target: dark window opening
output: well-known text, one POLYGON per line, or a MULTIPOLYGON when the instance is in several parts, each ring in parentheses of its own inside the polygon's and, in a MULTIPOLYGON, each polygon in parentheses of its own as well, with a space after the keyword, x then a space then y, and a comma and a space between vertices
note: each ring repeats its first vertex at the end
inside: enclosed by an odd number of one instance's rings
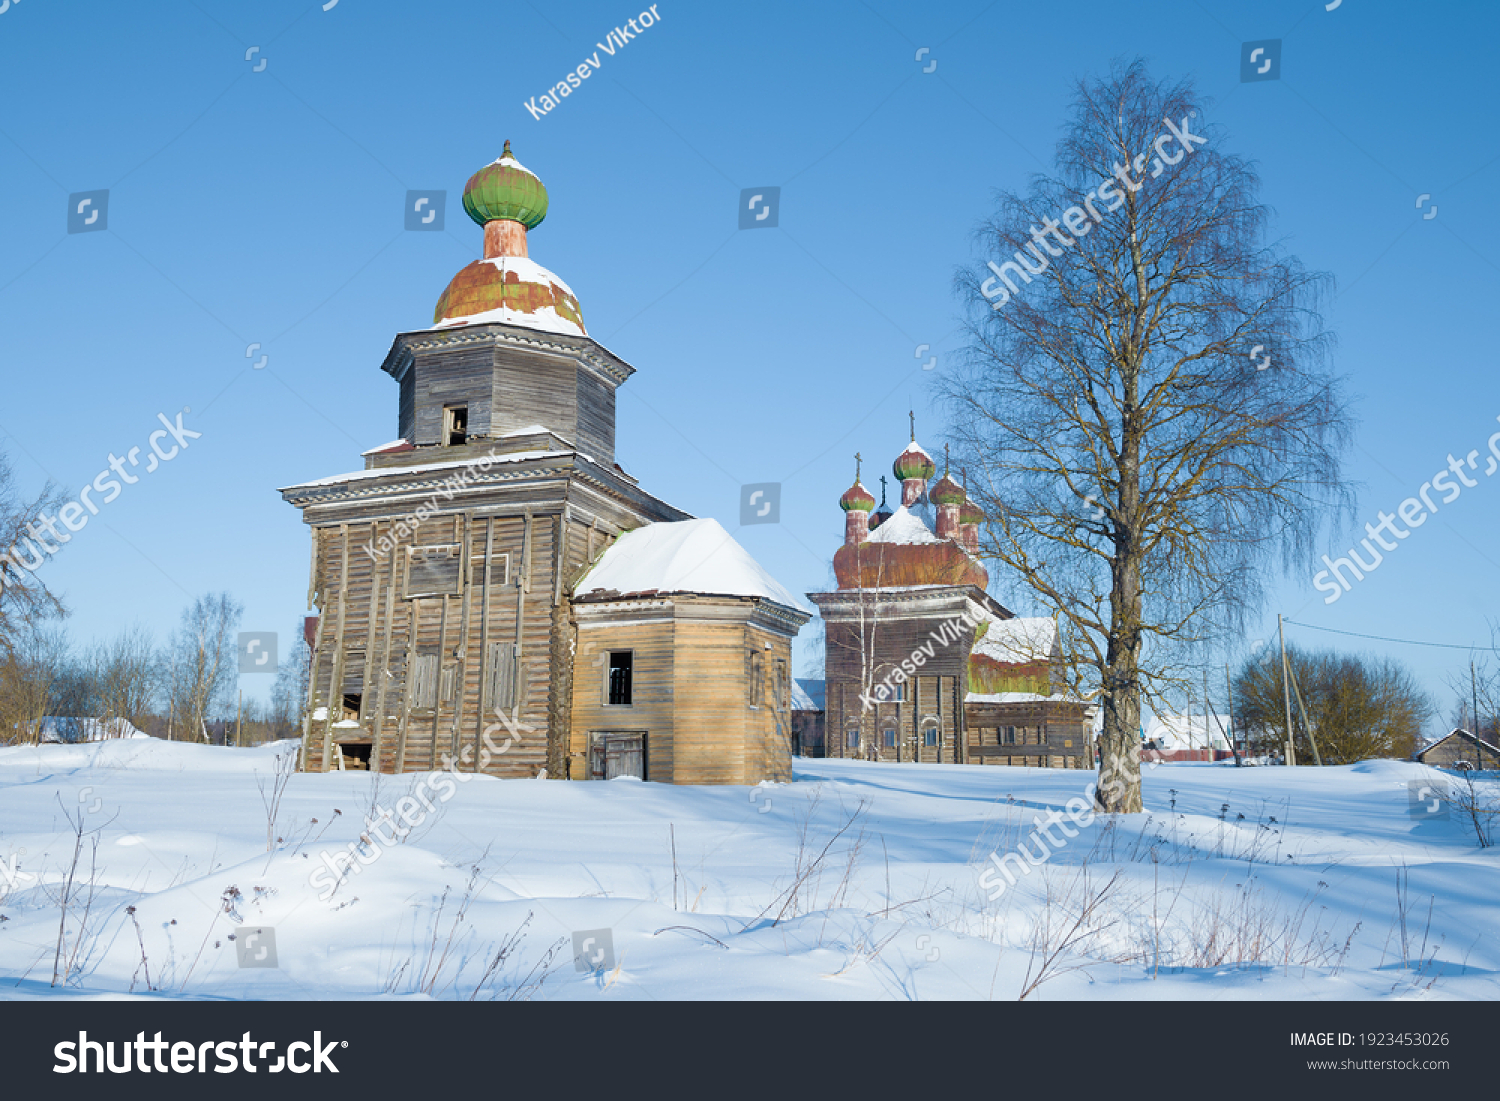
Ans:
POLYGON ((342 697, 342 704, 346 718, 359 719, 362 700, 362 694, 344 693, 342 697))
POLYGON ((938 729, 934 726, 924 729, 924 745, 929 747, 938 745, 938 729))
POLYGON ((444 442, 446 446, 461 446, 467 442, 467 406, 455 406, 445 408, 444 442))
POLYGON ((897 736, 894 728, 887 728, 884 732, 884 743, 887 748, 894 748, 897 743, 897 736))
POLYGON ((372 754, 372 745, 368 743, 344 743, 338 747, 343 757, 345 770, 356 770, 373 771, 371 766, 372 754))
POLYGON ((1009 745, 1013 745, 1017 744, 1016 729, 1013 725, 1003 728, 1004 744, 1009 745))
POLYGON ((632 651, 614 651, 609 656, 608 692, 607 703, 613 705, 632 705, 632 687, 633 655, 632 651))

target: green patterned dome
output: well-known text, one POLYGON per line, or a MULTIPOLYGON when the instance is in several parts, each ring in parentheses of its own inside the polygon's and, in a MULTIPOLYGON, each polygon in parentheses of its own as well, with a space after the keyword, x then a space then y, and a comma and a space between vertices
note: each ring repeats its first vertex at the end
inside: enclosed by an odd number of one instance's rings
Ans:
POLYGON ((463 193, 463 206, 471 218, 481 226, 490 221, 503 219, 522 223, 529 231, 544 221, 548 207, 547 190, 538 177, 519 163, 512 154, 508 140, 501 157, 477 172, 468 180, 463 193))

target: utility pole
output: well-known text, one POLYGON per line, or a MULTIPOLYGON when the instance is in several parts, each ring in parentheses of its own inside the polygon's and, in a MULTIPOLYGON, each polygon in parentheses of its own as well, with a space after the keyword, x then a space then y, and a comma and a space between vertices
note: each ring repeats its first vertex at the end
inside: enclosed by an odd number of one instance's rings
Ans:
POLYGON ((1471 689, 1473 704, 1473 720, 1472 724, 1474 728, 1471 732, 1477 740, 1482 738, 1482 725, 1479 714, 1477 695, 1477 681, 1474 662, 1471 656, 1471 689))
POLYGON ((1212 749, 1210 725, 1210 705, 1208 687, 1208 679, 1206 667, 1203 668, 1203 695, 1205 711, 1204 717, 1205 729, 1205 748, 1212 749))
POLYGON ((1226 681, 1226 717, 1228 728, 1226 736, 1233 754, 1236 768, 1241 767, 1241 757, 1234 736, 1234 728, 1232 712, 1232 685, 1229 665, 1226 661, 1225 667, 1226 681))
POLYGON ((242 745, 242 720, 243 692, 241 688, 238 694, 235 747, 239 749, 242 745))
POLYGON ((1296 766, 1288 667, 1285 647, 1282 615, 1278 612, 1278 631, 1280 644, 1283 679, 1286 731, 1285 754, 1285 762, 1288 767, 1296 766))

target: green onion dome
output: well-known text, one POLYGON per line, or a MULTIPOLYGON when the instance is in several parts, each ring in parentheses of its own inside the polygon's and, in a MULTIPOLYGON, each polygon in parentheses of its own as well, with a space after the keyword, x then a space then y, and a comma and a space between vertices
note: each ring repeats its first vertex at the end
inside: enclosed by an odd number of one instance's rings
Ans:
POLYGON ((977 524, 985 521, 985 515, 981 509, 970 500, 966 499, 960 507, 959 524, 977 524))
POLYGON ((519 163, 512 154, 508 140, 501 157, 478 171, 468 180, 463 193, 463 206, 471 218, 481 226, 493 220, 516 221, 531 230, 544 220, 548 207, 548 195, 545 187, 537 176, 519 163))
POLYGON ((876 502, 873 496, 857 481, 840 499, 840 507, 847 512, 853 510, 865 512, 869 512, 874 509, 876 502))
POLYGON ((946 474, 929 490, 929 499, 938 505, 961 505, 966 499, 966 495, 962 487, 946 474))
POLYGON ((933 477, 936 471, 935 461, 914 440, 893 464, 893 471, 896 477, 903 481, 919 479, 925 482, 933 477))

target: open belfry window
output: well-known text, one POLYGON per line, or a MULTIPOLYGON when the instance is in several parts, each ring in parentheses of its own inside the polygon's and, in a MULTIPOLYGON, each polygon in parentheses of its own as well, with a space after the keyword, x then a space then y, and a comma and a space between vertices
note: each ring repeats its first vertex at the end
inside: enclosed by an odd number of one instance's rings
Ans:
POLYGON ((607 691, 607 704, 626 706, 632 705, 633 651, 610 651, 609 656, 607 691))
POLYGON ((445 446, 461 446, 467 442, 467 431, 468 411, 466 405, 444 407, 444 428, 443 437, 445 446))

